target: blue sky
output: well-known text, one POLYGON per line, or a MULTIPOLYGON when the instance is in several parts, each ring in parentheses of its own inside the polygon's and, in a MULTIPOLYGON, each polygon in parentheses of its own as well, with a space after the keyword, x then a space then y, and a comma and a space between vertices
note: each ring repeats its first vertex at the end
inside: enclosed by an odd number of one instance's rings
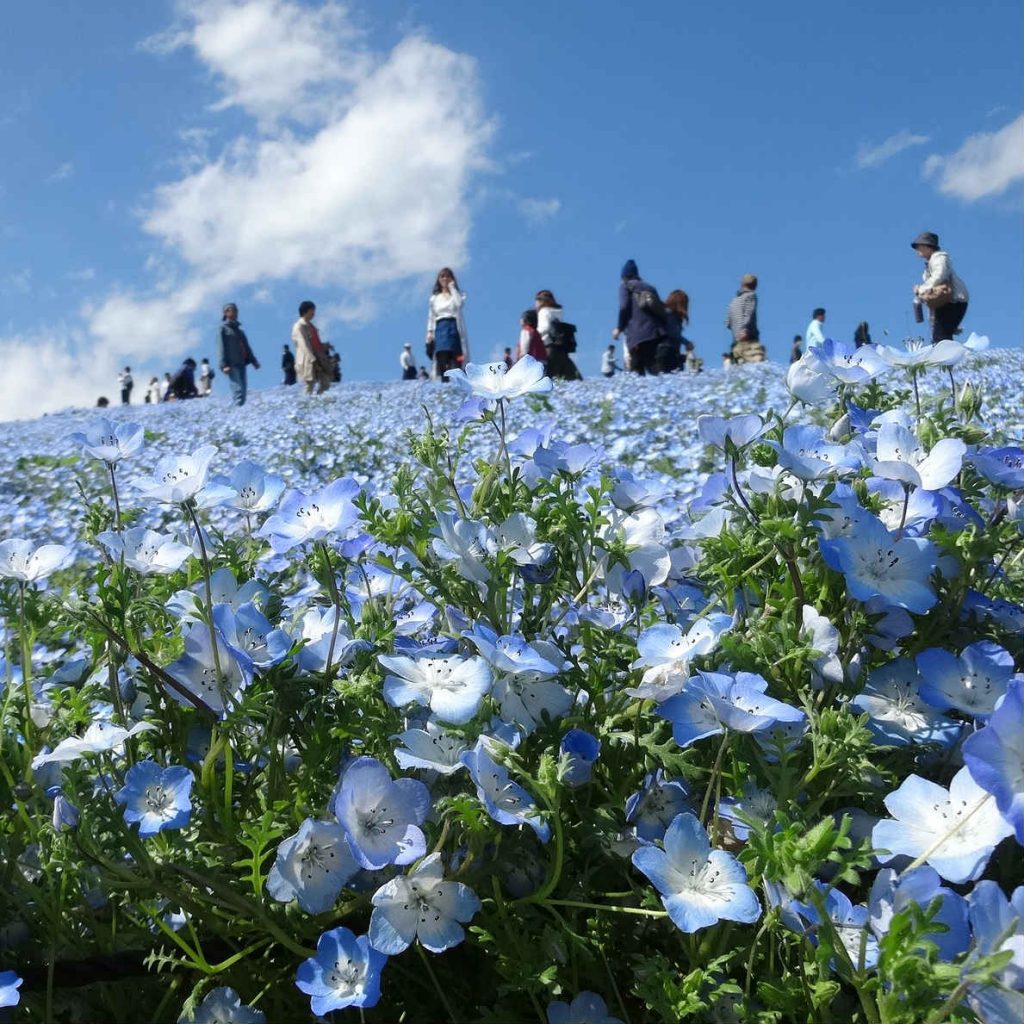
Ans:
POLYGON ((439 265, 453 264, 469 299, 466 314, 474 359, 489 357, 516 340, 518 315, 539 287, 552 288, 579 329, 583 373, 594 373, 614 319, 618 272, 628 256, 663 293, 678 286, 690 292, 693 318, 688 334, 715 365, 727 344, 722 313, 743 272, 761 279, 761 327, 772 357, 781 361, 815 305, 827 306, 832 335, 848 338, 861 318, 896 340, 912 329, 909 292, 921 269, 908 241, 922 229, 937 230, 973 294, 966 324, 1001 345, 1021 345, 1024 269, 1024 109, 1020 88, 1024 6, 1002 3, 739 4, 560 2, 324 3, 301 0, 120 0, 99 4, 44 0, 7 9, 0 58, 0 219, 0 415, 8 419, 114 394, 117 367, 130 362, 138 379, 174 367, 183 355, 212 355, 221 301, 237 300, 254 348, 266 364, 255 386, 278 383, 278 357, 302 298, 317 301, 324 332, 341 350, 347 378, 394 378, 403 340, 422 353, 427 291, 439 265))

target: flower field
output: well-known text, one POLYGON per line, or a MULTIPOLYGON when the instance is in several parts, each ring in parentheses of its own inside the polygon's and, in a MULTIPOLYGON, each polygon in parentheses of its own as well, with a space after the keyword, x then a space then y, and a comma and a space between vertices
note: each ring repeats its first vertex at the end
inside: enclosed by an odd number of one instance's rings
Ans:
POLYGON ((0 639, 0 871, 0 1014, 13 1021, 283 1022, 304 1020, 585 1024, 697 1021, 769 1024, 1018 1024, 1024 1004, 1024 353, 968 342, 855 349, 830 341, 786 371, 768 364, 688 376, 551 383, 534 363, 470 367, 450 383, 345 384, 318 398, 276 387, 236 410, 224 398, 63 414, 0 427, 0 639))

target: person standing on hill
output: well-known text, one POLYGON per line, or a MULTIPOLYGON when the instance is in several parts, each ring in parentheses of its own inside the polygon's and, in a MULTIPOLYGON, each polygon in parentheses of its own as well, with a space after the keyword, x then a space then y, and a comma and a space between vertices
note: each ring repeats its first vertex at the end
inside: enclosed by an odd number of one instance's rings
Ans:
POLYGON ((196 361, 188 356, 173 377, 169 379, 167 390, 162 401, 186 400, 198 397, 198 392, 195 382, 196 361))
POLYGON ((739 290, 729 304, 724 324, 732 332, 733 342, 730 354, 732 363, 763 362, 765 358, 764 348, 760 341, 757 319, 757 310, 758 298, 756 292, 759 280, 752 274, 745 274, 741 279, 739 290))
POLYGON ((546 354, 546 373, 553 378, 572 380, 583 379, 570 354, 576 348, 575 335, 575 328, 571 325, 563 323, 563 309, 549 289, 542 289, 536 293, 534 303, 537 314, 536 328, 543 343, 546 354))
POLYGON ((664 301, 665 309, 665 338, 659 342, 656 355, 658 373, 669 373, 681 368, 684 364, 683 349, 689 354, 694 346, 684 338, 683 332, 689 320, 689 298, 687 293, 679 288, 668 293, 664 301))
POLYGON ((204 397, 211 395, 212 385, 212 380, 214 376, 214 372, 211 367, 207 358, 205 356, 201 361, 199 369, 199 396, 204 397))
POLYGON ((238 320, 238 309, 235 303, 228 303, 223 307, 222 322, 219 335, 218 362, 222 370, 228 377, 233 401, 236 406, 243 406, 246 400, 247 392, 246 367, 251 364, 255 369, 261 368, 250 347, 245 333, 238 320))
POLYGON ((463 312, 466 297, 461 292, 454 274, 450 268, 444 267, 438 273, 429 302, 426 341, 428 358, 433 358, 435 376, 443 381, 447 371, 469 361, 469 350, 463 312))
POLYGON ((826 339, 823 327, 826 317, 826 310, 821 307, 813 309, 812 318, 805 332, 806 349, 809 351, 818 348, 824 344, 826 339))
POLYGON ((858 325, 855 331, 854 338, 855 347, 859 348, 873 343, 870 335, 868 322, 862 320, 858 325))
POLYGON ((283 346, 283 351, 281 365, 283 376, 283 384, 287 386, 295 385, 296 381, 296 377, 295 358, 286 342, 283 346))
POLYGON ((616 371, 620 368, 616 362, 615 357, 615 348, 614 344, 610 344, 602 355, 601 370, 602 375, 607 378, 613 377, 616 371))
POLYGON ((969 294, 966 286, 954 270, 949 254, 941 249, 938 236, 932 232, 921 232, 910 245, 926 263, 921 284, 914 287, 915 297, 930 308, 932 323, 932 344, 952 338, 957 334, 968 307, 969 294))
POLYGON ((657 350, 659 342, 666 337, 665 320, 665 307, 658 296, 656 289, 641 278, 634 260, 628 259, 622 268, 619 292, 619 309, 617 325, 612 332, 613 339, 618 339, 624 332, 629 352, 629 369, 638 374, 657 374, 657 350))
POLYGON ((790 364, 797 362, 802 358, 802 336, 798 334, 794 336, 790 354, 790 364))
POLYGON ((411 343, 406 342, 403 346, 403 349, 400 355, 401 379, 406 381, 411 380, 415 380, 417 376, 417 369, 414 355, 413 355, 411 343))
POLYGON ((118 381, 121 394, 121 402, 124 406, 130 404, 130 399, 133 386, 133 379, 131 373, 130 367, 126 366, 122 372, 118 374, 118 381))
POLYGON ((315 385, 318 395, 326 392, 330 385, 333 373, 333 368, 317 329, 312 323, 316 310, 315 304, 308 300, 302 302, 299 307, 299 317, 292 329, 292 340, 296 349, 295 366, 297 374, 304 382, 306 394, 312 394, 315 385))

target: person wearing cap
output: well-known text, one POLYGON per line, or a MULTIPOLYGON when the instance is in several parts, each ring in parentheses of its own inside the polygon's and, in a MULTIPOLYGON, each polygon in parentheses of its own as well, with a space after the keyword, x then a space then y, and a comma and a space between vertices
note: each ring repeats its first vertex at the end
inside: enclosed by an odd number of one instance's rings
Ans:
POLYGON ((415 380, 417 377, 417 370, 411 344, 407 342, 404 344, 402 352, 400 356, 400 364, 402 372, 401 380, 415 380))
POLYGON ((640 277, 636 262, 629 258, 622 268, 619 292, 619 309, 617 325, 612 332, 612 338, 617 339, 625 333, 629 356, 629 370, 640 375, 658 373, 657 352, 659 343, 667 337, 664 305, 658 297, 656 289, 640 277), (650 296, 657 300, 655 304, 651 302, 650 296), (660 313, 655 310, 660 306, 660 313))
POLYGON ((243 406, 246 400, 247 390, 246 367, 251 364, 257 370, 261 365, 254 355, 238 319, 238 306, 234 303, 226 303, 222 310, 222 320, 218 341, 218 363, 228 378, 233 402, 236 406, 243 406))
POLYGON ((932 343, 953 338, 958 332, 969 302, 969 293, 963 281, 955 272, 949 254, 941 249, 938 235, 933 232, 921 232, 910 245, 926 263, 922 278, 922 283, 914 287, 915 297, 930 307, 932 328, 932 343))
POLYGON ((731 354, 733 363, 761 362, 765 361, 765 352, 760 340, 757 322, 757 277, 752 274, 745 274, 740 280, 740 289, 729 303, 725 320, 725 325, 733 335, 731 354))

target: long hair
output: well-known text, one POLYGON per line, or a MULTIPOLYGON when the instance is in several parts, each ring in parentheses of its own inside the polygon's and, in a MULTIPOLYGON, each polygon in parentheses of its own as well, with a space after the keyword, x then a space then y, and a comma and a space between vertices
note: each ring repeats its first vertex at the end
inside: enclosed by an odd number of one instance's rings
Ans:
POLYGON ((670 292, 664 301, 665 306, 679 317, 681 323, 685 325, 689 319, 689 297, 687 293, 679 288, 670 292))
POLYGON ((535 302, 540 303, 541 308, 561 308, 559 303, 550 290, 542 289, 535 294, 535 302))
POLYGON ((452 286, 459 290, 459 286, 453 271, 447 267, 443 267, 438 273, 433 289, 432 294, 438 294, 443 290, 440 279, 442 275, 447 274, 451 276, 452 280, 452 286))

